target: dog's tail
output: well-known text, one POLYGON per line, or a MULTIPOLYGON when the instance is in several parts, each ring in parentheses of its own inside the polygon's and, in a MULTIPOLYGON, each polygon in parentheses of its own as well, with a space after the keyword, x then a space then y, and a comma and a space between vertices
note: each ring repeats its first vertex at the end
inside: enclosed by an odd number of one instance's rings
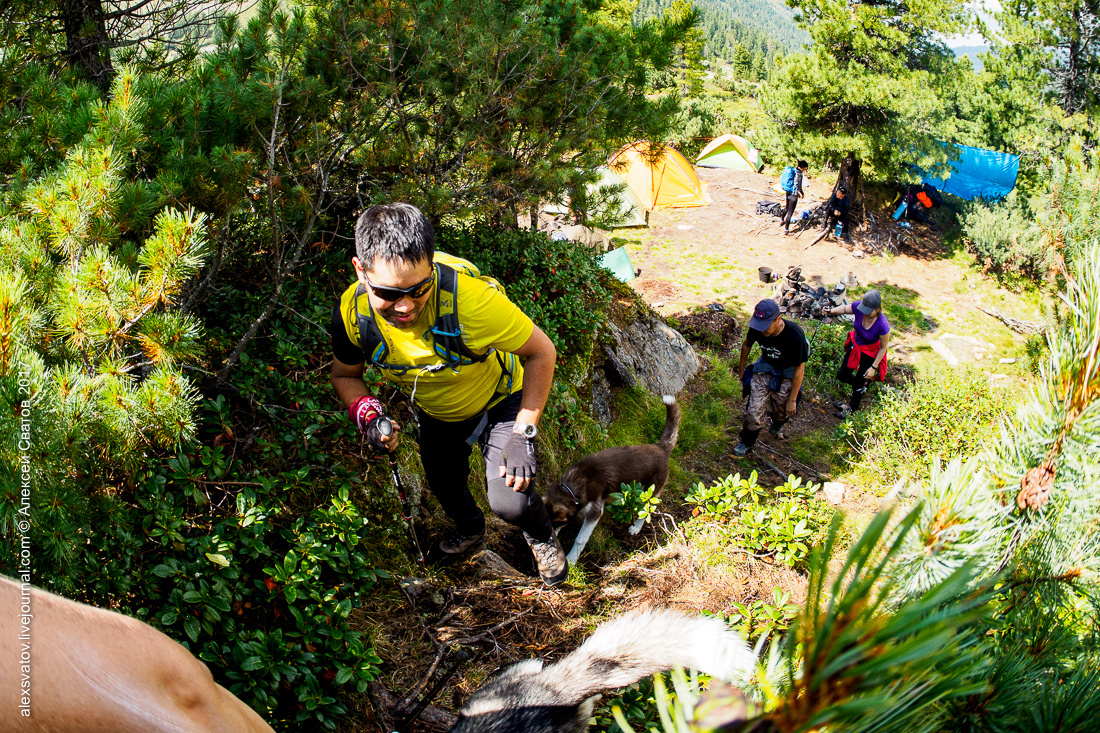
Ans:
POLYGON ((678 666, 701 671, 724 680, 750 676, 755 668, 755 656, 738 633, 719 618, 690 615, 670 610, 646 610, 628 613, 601 625, 580 648, 540 672, 545 684, 557 688, 564 702, 575 705, 595 694, 624 687, 653 674, 678 666))
POLYGON ((662 435, 657 445, 661 447, 665 452, 670 454, 672 450, 675 446, 678 438, 678 433, 681 417, 681 411, 676 398, 672 395, 663 395, 662 400, 666 406, 666 421, 662 435))

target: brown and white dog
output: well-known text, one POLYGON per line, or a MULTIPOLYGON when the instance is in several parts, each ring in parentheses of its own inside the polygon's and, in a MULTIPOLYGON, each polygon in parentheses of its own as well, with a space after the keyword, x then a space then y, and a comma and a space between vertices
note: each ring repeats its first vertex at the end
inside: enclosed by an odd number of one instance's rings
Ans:
MULTIPOLYGON (((680 408, 674 396, 665 395, 666 419, 662 436, 656 444, 612 447, 587 456, 566 470, 558 483, 550 484, 543 498, 549 517, 556 526, 566 523, 583 510, 583 522, 567 558, 570 563, 575 563, 603 514, 605 503, 610 494, 620 490, 621 484, 639 483, 644 487, 654 486, 659 493, 668 479, 670 455, 677 441, 681 414, 680 408)), ((629 534, 638 534, 645 519, 639 519, 630 527, 629 534)))

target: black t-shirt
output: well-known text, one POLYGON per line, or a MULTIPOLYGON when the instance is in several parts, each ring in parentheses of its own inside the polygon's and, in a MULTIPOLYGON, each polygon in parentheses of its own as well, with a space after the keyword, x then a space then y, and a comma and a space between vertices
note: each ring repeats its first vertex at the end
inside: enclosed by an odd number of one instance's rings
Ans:
POLYGON ((809 345, 802 328, 796 323, 784 319, 785 328, 776 336, 766 337, 761 332, 754 329, 748 329, 746 340, 749 345, 759 343, 761 347, 762 360, 779 371, 805 363, 809 355, 809 345))
POLYGON ((332 317, 330 325, 330 334, 332 342, 332 351, 335 358, 348 365, 356 365, 365 361, 363 350, 358 346, 352 343, 345 330, 339 307, 335 307, 332 312, 332 317))

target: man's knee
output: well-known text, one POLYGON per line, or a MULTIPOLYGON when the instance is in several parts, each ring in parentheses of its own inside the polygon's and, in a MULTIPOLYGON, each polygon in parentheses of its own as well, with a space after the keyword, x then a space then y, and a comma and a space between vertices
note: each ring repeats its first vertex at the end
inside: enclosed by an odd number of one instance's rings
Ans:
POLYGON ((517 492, 508 487, 504 478, 493 478, 487 482, 487 494, 491 510, 502 520, 513 525, 526 523, 533 513, 533 502, 537 501, 541 503, 541 499, 530 488, 523 492, 517 492))

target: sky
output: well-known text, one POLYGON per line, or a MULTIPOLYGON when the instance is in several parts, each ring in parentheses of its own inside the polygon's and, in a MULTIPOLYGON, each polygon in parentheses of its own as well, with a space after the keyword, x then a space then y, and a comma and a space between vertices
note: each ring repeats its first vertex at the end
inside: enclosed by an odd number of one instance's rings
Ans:
MULTIPOLYGON (((968 3, 969 8, 980 16, 990 29, 996 31, 999 27, 992 15, 1000 10, 1000 0, 978 0, 968 3)), ((944 37, 949 48, 986 45, 984 37, 977 33, 957 34, 944 37)))

